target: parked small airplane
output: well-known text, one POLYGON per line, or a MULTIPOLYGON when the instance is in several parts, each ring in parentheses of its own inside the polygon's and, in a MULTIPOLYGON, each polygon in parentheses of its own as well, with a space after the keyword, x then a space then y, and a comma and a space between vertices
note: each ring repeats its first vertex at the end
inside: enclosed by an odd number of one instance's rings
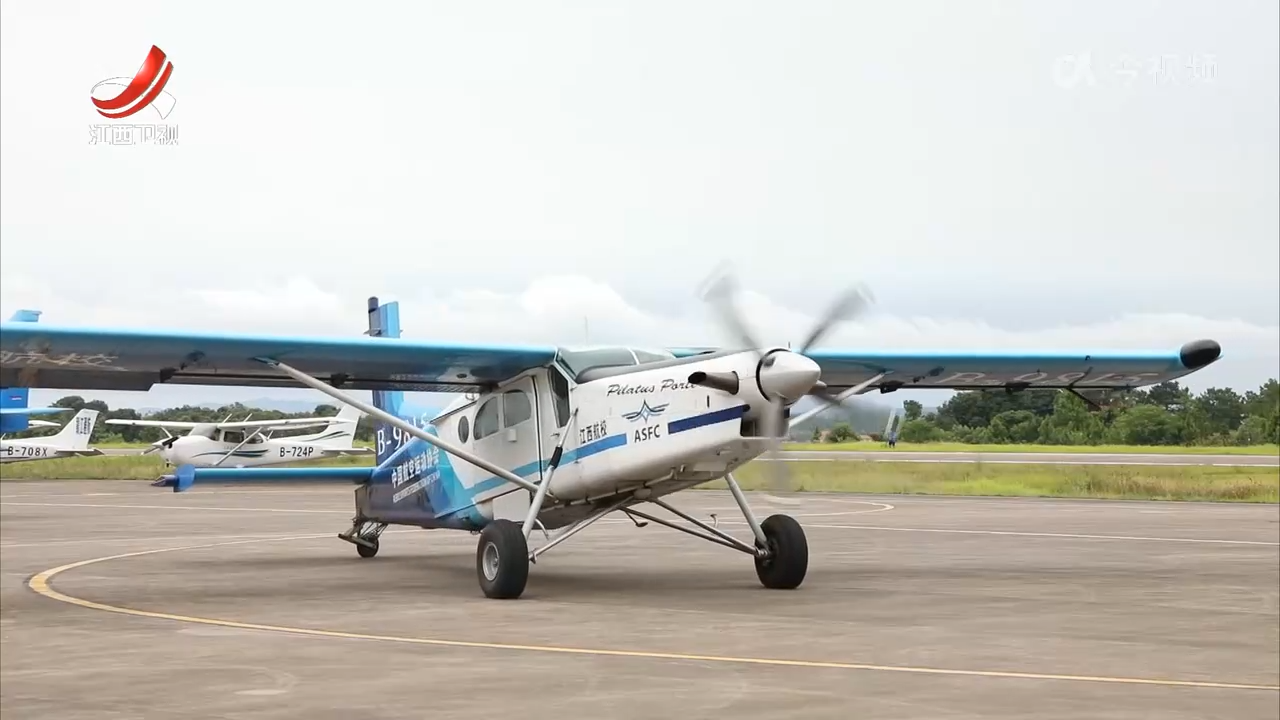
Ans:
MULTIPOLYGON (((78 456, 104 455, 100 449, 88 447, 99 412, 91 409, 82 409, 55 435, 13 440, 0 438, 0 463, 42 460, 78 456)), ((30 421, 45 426, 57 424, 41 421, 30 421)))
POLYGON ((158 452, 168 465, 189 465, 197 467, 220 467, 247 468, 337 456, 371 454, 373 449, 352 446, 357 424, 364 412, 345 405, 336 416, 263 420, 226 421, 218 423, 205 423, 151 420, 107 419, 106 424, 162 428, 168 437, 152 444, 143 454, 158 452), (327 429, 314 434, 271 438, 272 431, 304 429, 323 425, 327 429), (169 433, 169 429, 188 429, 187 435, 175 436, 169 433))
MULTIPOLYGON (((1017 392, 1030 388, 1131 389, 1185 376, 1218 361, 1222 348, 1214 340, 1196 340, 1169 351, 985 351, 815 350, 833 323, 855 313, 867 298, 853 291, 832 307, 797 349, 759 344, 733 307, 731 286, 712 296, 737 340, 734 348, 579 348, 441 343, 399 339, 398 308, 369 298, 369 338, 308 338, 162 330, 129 330, 8 323, 0 326, 0 385, 145 391, 158 383, 312 388, 376 418, 375 467, 230 469, 181 467, 163 481, 181 492, 197 481, 338 478, 357 483, 353 524, 338 536, 356 545, 362 558, 377 554, 380 534, 391 524, 478 532, 475 566, 480 586, 487 598, 514 598, 524 593, 531 563, 608 514, 621 513, 640 526, 654 523, 742 552, 752 559, 765 588, 796 589, 807 574, 809 545, 799 522, 783 513, 758 521, 733 472, 763 454, 774 454, 789 425, 863 392, 908 389, 987 389, 1017 392), (715 480, 725 481, 753 536, 746 541, 674 508, 664 497, 715 480), (416 417, 399 406, 402 391, 467 393, 434 418, 416 417), (789 408, 808 394, 825 404, 791 419, 789 408), (677 522, 641 510, 645 504, 662 508, 685 522, 677 522), (347 390, 373 390, 373 404, 362 402, 347 390), (537 527, 548 541, 531 550, 529 540, 537 527)), ((775 454, 767 465, 785 487, 788 472, 775 454)))

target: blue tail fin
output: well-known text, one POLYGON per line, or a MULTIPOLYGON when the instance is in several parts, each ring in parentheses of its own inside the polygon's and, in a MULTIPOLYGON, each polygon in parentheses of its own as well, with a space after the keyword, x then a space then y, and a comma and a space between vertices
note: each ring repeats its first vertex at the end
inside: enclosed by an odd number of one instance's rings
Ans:
MULTIPOLYGON (((384 305, 379 304, 377 297, 369 297, 368 302, 368 336, 375 337, 400 338, 400 331, 398 302, 391 302, 384 305)), ((404 443, 401 430, 378 420, 375 424, 375 465, 380 466, 404 443)), ((403 403, 403 391, 379 391, 375 390, 372 394, 374 407, 400 418, 403 403)))
MULTIPOLYGON (((406 403, 403 391, 372 391, 373 406, 425 430, 435 412, 423 406, 414 406, 406 403)), ((368 314, 368 335, 372 337, 400 338, 399 302, 380 304, 377 297, 370 297, 367 304, 368 314)), ((401 447, 411 438, 400 429, 377 420, 375 426, 375 464, 381 466, 401 447)))
MULTIPOLYGON (((66 412, 69 408, 29 408, 29 388, 0 388, 0 434, 5 434, 24 431, 30 428, 28 416, 33 415, 66 412)), ((10 318, 10 322, 38 322, 41 311, 25 309, 20 309, 10 318)))

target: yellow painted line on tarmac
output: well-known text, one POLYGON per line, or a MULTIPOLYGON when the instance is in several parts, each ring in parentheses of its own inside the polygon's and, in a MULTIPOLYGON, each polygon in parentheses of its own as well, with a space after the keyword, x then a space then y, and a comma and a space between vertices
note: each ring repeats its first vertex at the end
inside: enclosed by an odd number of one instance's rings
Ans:
POLYGON ((56 576, 78 568, 111 561, 164 553, 246 544, 333 537, 327 533, 261 538, 164 548, 112 555, 70 563, 40 572, 28 581, 29 587, 42 596, 83 608, 139 617, 230 628, 306 636, 446 647, 673 661, 840 670, 850 670, 1010 679, 1045 680, 1218 689, 1280 691, 1280 685, 1268 685, 1167 679, 1096 676, 981 670, 970 670, 843 662, 798 660, 685 653, 470 641, 372 634, 244 622, 142 610, 102 603, 69 595, 53 588, 51 582, 56 576))

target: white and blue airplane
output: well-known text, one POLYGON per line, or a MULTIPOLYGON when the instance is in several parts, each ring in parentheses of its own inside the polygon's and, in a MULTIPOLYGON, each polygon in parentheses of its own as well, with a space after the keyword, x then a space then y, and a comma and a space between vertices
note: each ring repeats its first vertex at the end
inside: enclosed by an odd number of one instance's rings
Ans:
MULTIPOLYGON (((490 598, 516 598, 526 590, 531 562, 605 516, 620 512, 640 526, 653 522, 741 552, 752 558, 759 581, 767 588, 796 589, 807 575, 809 548, 805 533, 794 517, 776 513, 760 522, 734 477, 736 468, 776 448, 787 427, 859 393, 905 389, 1123 389, 1151 385, 1193 373, 1220 359, 1221 346, 1213 340, 1193 340, 1172 351, 1111 352, 816 350, 830 325, 857 310, 866 298, 854 291, 837 303, 799 348, 761 346, 732 309, 733 291, 722 284, 714 297, 740 341, 739 347, 647 349, 627 347, 582 348, 440 343, 399 338, 398 306, 369 298, 369 338, 289 337, 141 329, 112 329, 11 323, 0 325, 0 386, 146 391, 157 383, 312 388, 371 415, 377 423, 376 466, 343 468, 199 469, 184 465, 161 482, 180 492, 198 481, 334 479, 356 483, 354 521, 339 537, 356 545, 360 557, 374 557, 382 531, 391 524, 478 532, 475 566, 481 591, 490 598), (752 534, 745 540, 677 509, 667 501, 674 493, 719 479, 724 479, 752 534), (460 393, 464 396, 437 414, 419 415, 402 404, 405 391, 460 393), (808 394, 826 402, 803 416, 788 419, 790 406, 808 394), (353 396, 350 390, 373 390, 372 404, 353 396), (652 507, 664 509, 683 522, 653 514, 652 507), (531 548, 535 528, 547 541, 531 548)), ((785 480, 785 463, 767 463, 785 480)))

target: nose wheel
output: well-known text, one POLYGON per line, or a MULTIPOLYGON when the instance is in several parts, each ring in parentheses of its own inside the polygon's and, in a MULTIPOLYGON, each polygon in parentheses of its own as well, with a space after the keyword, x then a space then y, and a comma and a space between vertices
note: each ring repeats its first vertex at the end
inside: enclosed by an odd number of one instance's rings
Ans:
POLYGON ((755 558, 756 572, 761 583, 768 589, 795 589, 802 583, 807 573, 808 555, 807 539, 801 525, 790 516, 778 514, 768 517, 760 525, 767 542, 763 553, 755 558))

